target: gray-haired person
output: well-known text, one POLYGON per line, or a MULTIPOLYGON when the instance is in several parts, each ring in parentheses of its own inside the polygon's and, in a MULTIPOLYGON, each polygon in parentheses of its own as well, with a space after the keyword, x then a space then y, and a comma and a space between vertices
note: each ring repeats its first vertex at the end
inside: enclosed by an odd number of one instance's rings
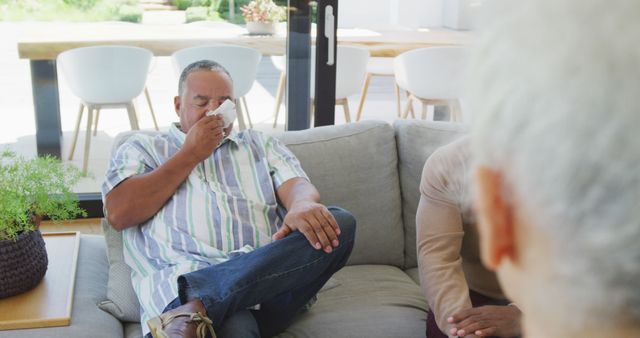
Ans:
POLYGON ((470 74, 473 115, 472 152, 475 163, 476 201, 480 224, 482 257, 486 265, 496 270, 507 295, 522 309, 524 336, 529 338, 580 337, 640 337, 640 110, 640 0, 503 0, 491 8, 494 15, 489 24, 477 37, 479 44, 470 74))

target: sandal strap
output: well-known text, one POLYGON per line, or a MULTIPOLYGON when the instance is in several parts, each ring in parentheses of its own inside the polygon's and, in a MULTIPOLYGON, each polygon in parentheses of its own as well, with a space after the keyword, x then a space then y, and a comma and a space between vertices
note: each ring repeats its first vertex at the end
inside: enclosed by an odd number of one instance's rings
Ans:
POLYGON ((197 338, 206 338, 207 330, 209 333, 211 338, 216 338, 215 332, 213 328, 211 319, 199 312, 191 313, 184 312, 180 313, 171 314, 165 317, 162 321, 162 328, 166 327, 170 322, 179 317, 189 317, 188 323, 193 323, 197 324, 196 330, 196 334, 197 338))
POLYGON ((212 322, 208 317, 199 312, 191 314, 188 322, 192 322, 197 323, 196 334, 197 338, 206 338, 207 330, 209 333, 211 338, 216 338, 216 335, 213 329, 212 322))

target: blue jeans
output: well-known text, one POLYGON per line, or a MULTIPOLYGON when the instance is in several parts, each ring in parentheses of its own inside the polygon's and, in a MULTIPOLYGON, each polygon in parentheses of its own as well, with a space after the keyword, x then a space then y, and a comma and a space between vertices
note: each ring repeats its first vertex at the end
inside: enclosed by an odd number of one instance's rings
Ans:
POLYGON ((216 331, 222 337, 252 337, 259 331, 261 337, 271 337, 285 330, 299 311, 310 301, 334 273, 344 266, 352 250, 355 236, 355 219, 347 210, 331 206, 330 210, 342 230, 338 238, 340 245, 328 254, 312 247, 302 233, 297 231, 282 239, 259 248, 249 253, 237 256, 226 262, 183 275, 178 278, 179 297, 166 307, 165 312, 181 305, 193 299, 201 299, 216 331), (245 310, 260 303, 260 310, 245 310))

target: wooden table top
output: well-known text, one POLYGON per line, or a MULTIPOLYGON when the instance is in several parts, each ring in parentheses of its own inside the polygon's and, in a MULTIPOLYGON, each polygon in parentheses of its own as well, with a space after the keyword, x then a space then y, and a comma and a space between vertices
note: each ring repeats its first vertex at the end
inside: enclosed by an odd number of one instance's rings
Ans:
MULTIPOLYGON (((286 45, 286 26, 280 25, 277 34, 270 36, 250 36, 244 27, 224 22, 200 22, 188 24, 160 25, 148 25, 114 22, 98 22, 96 23, 43 23, 33 26, 27 31, 19 32, 18 45, 19 58, 37 60, 54 60, 60 52, 73 48, 97 45, 130 45, 149 49, 156 56, 168 56, 180 49, 204 44, 221 43, 240 45, 257 49, 265 55, 281 55, 285 53, 286 45)), ((468 32, 441 29, 397 30, 338 29, 338 44, 360 45, 369 49, 372 56, 392 57, 411 49, 434 46, 453 45, 464 45, 470 43, 472 33, 468 32)))
POLYGON ((47 271, 42 281, 33 289, 21 294, 6 298, 0 300, 0 330, 60 326, 66 326, 70 324, 79 244, 79 232, 62 232, 60 233, 47 233, 43 234, 49 261, 47 271))

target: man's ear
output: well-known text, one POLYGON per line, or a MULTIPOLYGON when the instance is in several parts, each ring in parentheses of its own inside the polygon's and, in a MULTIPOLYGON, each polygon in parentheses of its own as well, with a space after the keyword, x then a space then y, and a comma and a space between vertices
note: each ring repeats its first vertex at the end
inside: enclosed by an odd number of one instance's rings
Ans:
POLYGON ((511 200, 507 193, 509 190, 501 173, 487 167, 481 166, 476 169, 475 175, 476 187, 476 198, 475 205, 477 216, 480 235, 480 240, 481 254, 484 265, 493 271, 499 266, 503 259, 508 259, 512 261, 516 260, 516 241, 514 231, 515 227, 514 208, 511 200))
POLYGON ((180 115, 179 114, 181 103, 180 96, 175 96, 174 99, 174 107, 176 114, 180 115))

